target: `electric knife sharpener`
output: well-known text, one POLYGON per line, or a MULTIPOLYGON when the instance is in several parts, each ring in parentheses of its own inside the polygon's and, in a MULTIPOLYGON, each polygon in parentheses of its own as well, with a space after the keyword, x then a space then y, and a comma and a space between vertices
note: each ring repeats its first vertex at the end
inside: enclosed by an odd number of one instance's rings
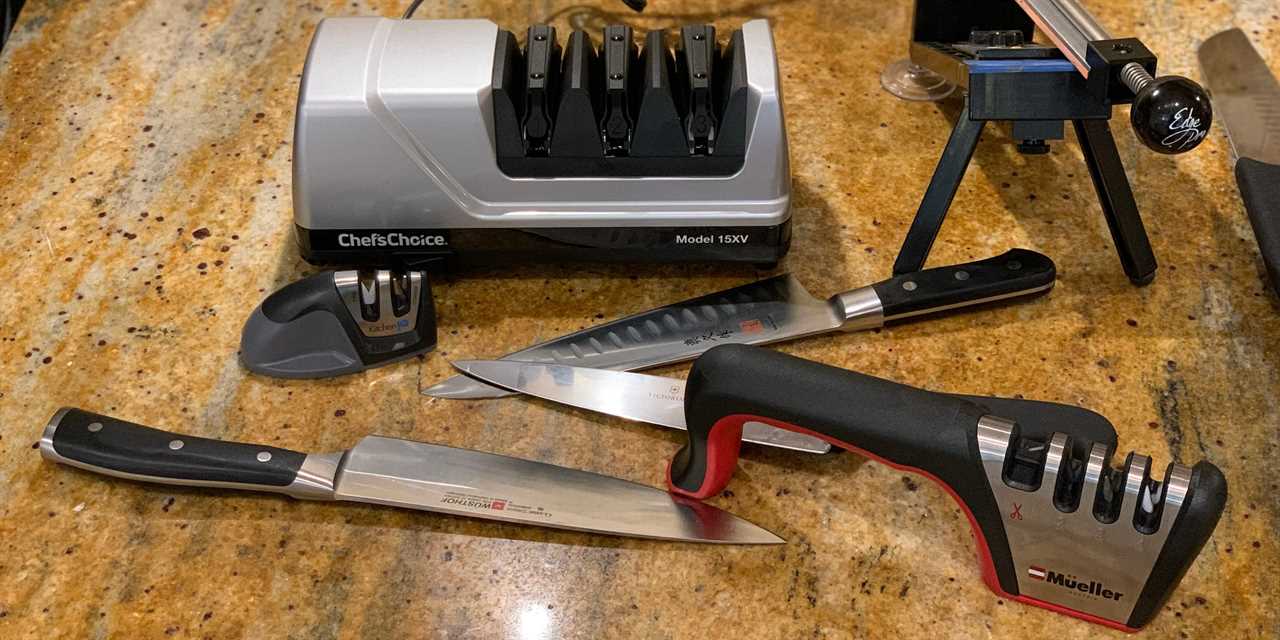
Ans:
POLYGON ((743 424, 761 423, 822 438, 832 444, 935 481, 954 497, 971 523, 985 583, 1000 596, 1130 632, 1142 627, 1159 611, 1213 531, 1226 503, 1226 480, 1218 468, 1205 460, 1189 467, 1173 462, 1160 474, 1149 457, 1129 452, 1121 469, 1110 466, 1117 440, 1114 428, 1103 416, 1077 407, 1029 400, 962 396, 935 393, 755 347, 730 345, 714 347, 694 362, 686 385, 685 406, 689 440, 669 466, 669 485, 674 493, 702 500, 721 492, 735 469, 743 424))
POLYGON ((640 35, 618 24, 597 33, 577 30, 565 36, 549 25, 534 25, 519 37, 486 20, 399 20, 344 16, 322 20, 314 35, 303 74, 295 122, 294 195, 296 230, 303 255, 309 262, 409 266, 439 261, 460 264, 523 260, 730 261, 772 264, 786 254, 790 238, 790 171, 774 43, 768 22, 752 19, 720 41, 714 26, 698 25, 640 35))

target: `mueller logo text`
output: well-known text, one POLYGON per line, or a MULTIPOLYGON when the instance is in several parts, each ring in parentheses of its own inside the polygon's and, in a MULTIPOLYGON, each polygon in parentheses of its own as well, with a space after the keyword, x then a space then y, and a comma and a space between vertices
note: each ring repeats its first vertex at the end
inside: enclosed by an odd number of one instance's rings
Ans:
POLYGON ((1028 568, 1028 575, 1033 579, 1046 582, 1062 588, 1090 596, 1117 601, 1123 598, 1123 593, 1109 589, 1100 581, 1086 580, 1081 579, 1072 574, 1060 573, 1033 565, 1028 568))

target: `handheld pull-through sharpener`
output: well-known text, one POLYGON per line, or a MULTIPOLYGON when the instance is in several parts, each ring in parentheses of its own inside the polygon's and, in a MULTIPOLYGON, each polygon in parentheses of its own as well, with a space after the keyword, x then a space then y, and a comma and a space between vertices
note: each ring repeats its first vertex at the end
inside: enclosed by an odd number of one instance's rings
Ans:
POLYGON ((698 499, 716 495, 725 487, 735 468, 743 425, 755 422, 819 437, 832 444, 935 481, 955 499, 972 524, 985 584, 1002 596, 1127 631, 1142 627, 1158 612, 1214 530, 1227 500, 1226 479, 1213 463, 1169 464, 1162 475, 1148 457, 1130 452, 1119 469, 1111 466, 1117 440, 1115 429, 1102 415, 1076 407, 1032 400, 949 395, 927 391, 755 347, 722 344, 701 355, 689 373, 684 405, 689 439, 669 466, 669 483, 673 492, 698 499))
POLYGON ((597 33, 579 30, 565 35, 549 25, 534 25, 518 35, 485 20, 394 20, 378 18, 330 18, 317 27, 304 70, 295 126, 294 199, 297 233, 304 258, 316 263, 419 264, 442 259, 457 263, 488 263, 512 260, 708 261, 777 262, 789 247, 790 172, 774 45, 768 23, 756 19, 725 35, 708 24, 637 34, 629 27, 614 24, 597 33))

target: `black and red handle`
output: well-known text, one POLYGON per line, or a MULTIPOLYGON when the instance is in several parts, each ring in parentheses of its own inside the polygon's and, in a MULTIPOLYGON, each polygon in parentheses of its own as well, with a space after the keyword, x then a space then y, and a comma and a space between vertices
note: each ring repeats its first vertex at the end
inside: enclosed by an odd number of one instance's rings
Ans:
MULTIPOLYGON (((736 466, 743 424, 757 422, 821 438, 837 446, 935 481, 954 497, 972 525, 985 583, 1000 595, 1124 630, 1134 631, 1149 621, 1175 587, 1213 530, 1226 501, 1226 483, 1219 469, 1204 460, 1193 467, 1180 512, 1169 531, 1127 618, 1104 618, 1073 608, 1070 600, 1048 601, 1022 594, 1005 521, 979 451, 979 420, 987 415, 1013 421, 1014 446, 1033 459, 1058 432, 1070 437, 1070 460, 1084 461, 1097 443, 1114 453, 1117 439, 1114 427, 1101 415, 1081 408, 1032 400, 960 396, 931 392, 751 346, 725 345, 712 348, 695 361, 686 386, 685 409, 689 440, 673 459, 668 470, 669 489, 680 495, 703 500, 723 490, 736 466)), ((1012 467, 1006 467, 1004 482, 1014 487, 1012 467)), ((1124 563, 1124 547, 1117 547, 1115 562, 1124 563)), ((1068 535, 1061 541, 1067 554, 1072 541, 1068 535)), ((1086 498, 1097 516, 1095 495, 1086 498)))
POLYGON ((1053 403, 1026 400, 967 397, 936 393, 756 347, 726 344, 709 350, 694 363, 687 381, 685 401, 689 441, 673 459, 668 471, 669 486, 673 493, 700 499, 715 495, 725 488, 736 466, 743 423, 758 422, 818 437, 840 447, 935 481, 953 496, 972 523, 985 580, 994 589, 1017 594, 1016 574, 1006 541, 1002 516, 990 489, 977 446, 977 422, 983 415, 998 415, 1018 421, 1022 436, 1047 440, 1054 431, 1072 432, 1080 443, 1101 442, 1114 449, 1117 440, 1114 428, 1104 417, 1084 409, 1053 403))

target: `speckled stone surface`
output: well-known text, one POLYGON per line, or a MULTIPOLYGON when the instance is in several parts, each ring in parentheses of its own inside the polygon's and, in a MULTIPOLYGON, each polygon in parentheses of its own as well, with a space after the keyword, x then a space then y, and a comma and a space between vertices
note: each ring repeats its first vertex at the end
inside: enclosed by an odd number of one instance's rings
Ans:
MULTIPOLYGON (((235 358, 241 323, 265 293, 314 270, 299 259, 291 232, 289 142, 297 84, 312 28, 324 15, 396 15, 402 1, 178 2, 31 0, 0 60, 0 551, 0 638, 698 638, 1097 637, 1119 633, 999 599, 981 583, 966 520, 941 489, 850 454, 820 458, 750 449, 727 494, 712 501, 788 538, 785 547, 732 548, 614 539, 388 509, 112 481, 42 461, 32 445, 57 406, 74 405, 182 432, 316 451, 345 448, 369 432, 489 450, 597 471, 657 486, 680 439, 675 433, 517 399, 465 403, 421 398, 417 390, 449 375, 450 358, 492 356, 598 321, 765 276, 746 266, 534 266, 475 272, 436 283, 442 337, 436 354, 353 377, 325 382, 283 382, 247 375, 235 358)), ((1082 405, 1112 418, 1123 449, 1220 465, 1230 481, 1231 497, 1216 533, 1147 632, 1149 637, 1278 637, 1280 508, 1274 465, 1280 429, 1280 306, 1267 293, 1220 129, 1196 152, 1170 159, 1148 152, 1119 124, 1118 141, 1162 267, 1153 285, 1134 289, 1120 270, 1078 150, 1071 139, 1043 157, 1019 157, 1003 132, 988 130, 934 251, 933 264, 981 258, 1018 245, 1054 256, 1062 275, 1054 293, 1037 301, 865 333, 816 338, 780 347, 790 353, 934 389, 1038 398, 1082 405)), ((619 2, 471 2, 426 2, 420 17, 488 17, 513 30, 544 19, 563 27, 623 20, 641 29, 710 20, 724 28, 758 16, 771 19, 780 52, 794 174, 795 245, 783 266, 824 296, 885 276, 950 128, 947 107, 899 101, 879 89, 879 69, 905 52, 910 2, 653 2, 645 16, 630 15, 619 2)), ((1142 36, 1168 71, 1198 77, 1193 48, 1214 31, 1242 24, 1277 72, 1280 65, 1280 16, 1273 0, 1091 0, 1087 3, 1116 34, 1142 36)))

